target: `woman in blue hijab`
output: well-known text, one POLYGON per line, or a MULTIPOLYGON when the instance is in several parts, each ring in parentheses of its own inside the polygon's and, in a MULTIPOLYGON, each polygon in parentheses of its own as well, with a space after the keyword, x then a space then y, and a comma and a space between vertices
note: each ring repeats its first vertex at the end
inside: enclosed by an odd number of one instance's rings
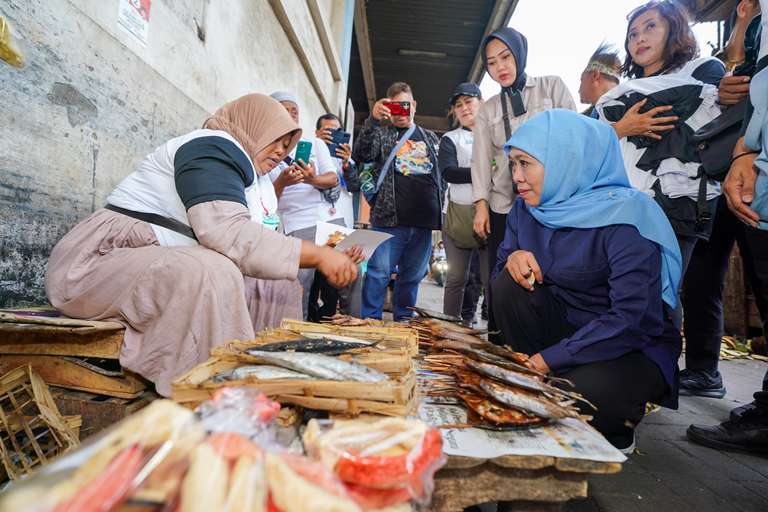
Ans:
POLYGON ((674 308, 681 271, 681 258, 678 244, 667 217, 651 197, 630 187, 623 163, 618 140, 611 126, 567 110, 557 109, 538 114, 519 128, 505 146, 518 196, 508 216, 505 237, 497 255, 492 297, 495 317, 507 343, 532 356, 531 363, 537 369, 570 379, 581 393, 598 407, 592 422, 617 448, 628 449, 634 444, 634 426, 643 418, 646 401, 675 407, 677 403, 677 360, 681 350, 681 339, 668 314, 674 308))

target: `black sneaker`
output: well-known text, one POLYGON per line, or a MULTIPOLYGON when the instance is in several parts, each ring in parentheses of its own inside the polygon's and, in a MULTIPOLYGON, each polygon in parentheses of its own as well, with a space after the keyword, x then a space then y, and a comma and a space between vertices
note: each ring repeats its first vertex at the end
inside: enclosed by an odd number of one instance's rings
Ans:
POLYGON ((768 455, 768 412, 764 408, 762 412, 736 422, 730 420, 714 426, 708 426, 690 425, 687 431, 687 436, 690 441, 712 448, 723 450, 736 450, 756 454, 768 455))
POLYGON ((726 393, 726 389, 723 385, 722 378, 718 370, 712 374, 704 370, 685 369, 680 372, 679 383, 679 395, 684 396, 697 396, 722 399, 726 393))

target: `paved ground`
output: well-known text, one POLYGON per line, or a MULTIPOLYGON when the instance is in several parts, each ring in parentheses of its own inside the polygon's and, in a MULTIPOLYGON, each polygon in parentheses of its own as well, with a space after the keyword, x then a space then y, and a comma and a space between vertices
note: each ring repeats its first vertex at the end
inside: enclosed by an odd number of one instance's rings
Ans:
MULTIPOLYGON (((665 512, 669 511, 684 512, 768 512, 768 459, 739 453, 721 452, 692 444, 686 440, 685 431, 690 423, 715 424, 726 418, 730 409, 751 400, 752 393, 760 385, 767 365, 757 361, 736 360, 722 362, 721 368, 729 394, 722 400, 682 397, 679 410, 675 411, 663 409, 648 416, 637 430, 638 452, 632 455, 620 474, 595 477, 590 480, 589 499, 571 503, 568 508, 570 512, 665 512)), ((426 279, 421 285, 418 302, 420 306, 440 310, 442 306, 442 289, 426 279)))

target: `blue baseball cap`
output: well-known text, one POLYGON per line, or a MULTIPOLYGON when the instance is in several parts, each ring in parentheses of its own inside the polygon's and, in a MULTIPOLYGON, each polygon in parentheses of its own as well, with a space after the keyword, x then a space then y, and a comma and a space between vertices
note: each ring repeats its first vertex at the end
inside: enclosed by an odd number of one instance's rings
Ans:
POLYGON ((472 82, 465 82, 460 84, 456 87, 449 100, 449 105, 454 105, 456 101, 460 96, 465 96, 482 98, 482 94, 480 89, 478 85, 472 82))

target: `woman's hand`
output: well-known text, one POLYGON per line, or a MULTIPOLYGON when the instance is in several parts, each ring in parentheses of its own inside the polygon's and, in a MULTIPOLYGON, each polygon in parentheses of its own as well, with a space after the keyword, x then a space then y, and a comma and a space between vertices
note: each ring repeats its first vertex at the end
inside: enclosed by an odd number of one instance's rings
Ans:
POLYGON ((550 371, 550 369, 546 362, 543 358, 540 353, 538 353, 531 356, 524 366, 526 366, 534 370, 547 375, 550 371))
POLYGON ((673 108, 672 106, 662 106, 656 107, 644 113, 639 112, 640 108, 648 102, 646 98, 631 107, 620 120, 616 122, 613 126, 619 138, 642 135, 657 140, 661 140, 663 136, 656 132, 664 132, 675 128, 674 124, 668 124, 678 120, 677 116, 654 117, 673 108))
POLYGON ((361 246, 356 245, 341 251, 345 254, 356 264, 361 263, 365 258, 363 251, 361 246))
POLYGON ((391 118, 391 111, 384 104, 392 101, 388 98, 384 98, 377 101, 374 105, 372 111, 372 117, 378 121, 387 120, 391 118))
POLYGON ((474 231, 481 239, 485 240, 491 231, 490 226, 490 219, 487 202, 484 200, 480 200, 475 203, 475 212, 473 226, 474 231))
POLYGON ((505 267, 515 282, 529 291, 534 291, 534 282, 543 283, 543 276, 540 268, 533 254, 528 251, 519 250, 509 254, 505 267))
POLYGON ((722 105, 733 105, 738 103, 748 97, 750 85, 750 76, 725 76, 720 82, 718 91, 719 95, 719 103, 722 105))
POLYGON ((318 264, 316 268, 325 276, 330 284, 337 288, 342 288, 347 286, 357 279, 358 271, 357 265, 354 261, 346 252, 335 251, 329 247, 321 247, 320 251, 318 264))
POLYGON ((286 187, 304 182, 303 176, 298 165, 294 163, 290 166, 284 168, 280 173, 273 183, 276 194, 278 198, 282 195, 283 191, 286 187))

